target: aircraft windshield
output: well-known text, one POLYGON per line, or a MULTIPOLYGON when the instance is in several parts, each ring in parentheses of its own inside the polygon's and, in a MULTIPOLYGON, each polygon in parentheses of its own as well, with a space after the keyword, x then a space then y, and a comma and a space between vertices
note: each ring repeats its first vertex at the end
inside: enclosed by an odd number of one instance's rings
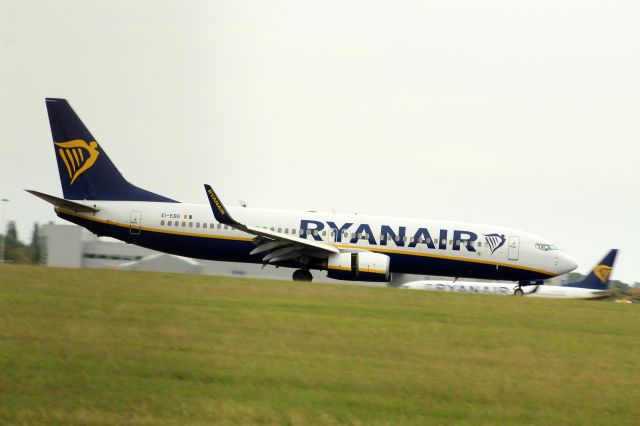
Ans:
POLYGON ((548 251, 557 250, 557 247, 554 245, 548 244, 536 243, 535 245, 537 249, 544 251, 548 251))

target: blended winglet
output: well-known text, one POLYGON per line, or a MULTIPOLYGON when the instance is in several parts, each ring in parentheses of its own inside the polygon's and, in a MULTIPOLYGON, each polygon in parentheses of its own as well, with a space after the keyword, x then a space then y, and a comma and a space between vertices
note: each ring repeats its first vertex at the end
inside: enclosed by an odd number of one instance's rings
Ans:
POLYGON ((242 226, 241 224, 233 219, 224 205, 210 185, 206 184, 204 186, 212 210, 215 218, 220 223, 232 226, 242 226))

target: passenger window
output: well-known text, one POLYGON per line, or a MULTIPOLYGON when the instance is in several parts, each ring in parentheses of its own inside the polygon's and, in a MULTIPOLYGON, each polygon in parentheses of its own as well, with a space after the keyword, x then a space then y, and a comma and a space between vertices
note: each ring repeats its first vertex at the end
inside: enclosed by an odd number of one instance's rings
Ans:
POLYGON ((438 244, 438 239, 437 238, 433 240, 434 242, 434 244, 438 244))
POLYGON ((411 237, 410 239, 410 243, 414 243, 414 237, 411 237))
POLYGON ((426 241, 427 243, 431 243, 432 242, 431 238, 427 238, 426 241))
POLYGON ((407 238, 405 235, 403 239, 405 243, 406 241, 407 243, 407 238))
POLYGON ((217 229, 221 229, 222 226, 221 223, 218 223, 217 225, 217 229))
POLYGON ((322 234, 324 236, 326 236, 326 231, 323 231, 322 234))
POLYGON ((453 245, 453 240, 449 240, 449 245, 453 245))
POLYGON ((196 222, 196 228, 200 228, 200 222, 196 222))
POLYGON ((317 230, 313 230, 313 234, 314 236, 318 236, 318 231, 317 230))
POLYGON ((189 222, 189 226, 190 228, 193 227, 193 222, 189 222))
POLYGON ((224 229, 227 230, 228 228, 228 226, 226 225, 224 225, 224 229))
POLYGON ((278 228, 277 232, 280 233, 282 232, 282 228, 278 228))
POLYGON ((184 220, 182 223, 182 227, 186 227, 186 223, 184 220))
POLYGON ((161 220, 160 225, 163 225, 161 226, 165 225, 165 221, 163 220, 161 220))
POLYGON ((478 247, 482 247, 482 242, 478 241, 477 244, 478 247))
POLYGON ((288 228, 285 228, 284 231, 285 234, 288 234, 289 232, 288 228))
POLYGON ((168 221, 167 224, 167 226, 171 226, 172 225, 172 221, 168 221))

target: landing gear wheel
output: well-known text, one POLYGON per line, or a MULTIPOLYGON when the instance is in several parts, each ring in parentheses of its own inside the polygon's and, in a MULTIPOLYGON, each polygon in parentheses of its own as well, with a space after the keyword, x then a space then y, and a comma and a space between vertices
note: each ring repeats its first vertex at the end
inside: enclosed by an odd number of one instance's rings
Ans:
POLYGON ((298 269, 300 270, 296 270, 293 274, 293 281, 311 282, 313 278, 312 275, 309 270, 303 269, 298 269))
POLYGON ((514 290, 514 295, 517 296, 523 296, 524 294, 523 290, 520 288, 518 288, 514 290))

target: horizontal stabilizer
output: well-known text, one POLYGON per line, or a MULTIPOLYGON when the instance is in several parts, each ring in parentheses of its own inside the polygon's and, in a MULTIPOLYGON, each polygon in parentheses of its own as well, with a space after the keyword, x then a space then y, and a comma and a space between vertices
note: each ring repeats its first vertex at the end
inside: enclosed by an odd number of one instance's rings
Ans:
POLYGON ((94 213, 100 211, 97 208, 89 206, 57 197, 32 190, 25 190, 28 192, 54 205, 54 206, 78 212, 90 212, 94 213))

